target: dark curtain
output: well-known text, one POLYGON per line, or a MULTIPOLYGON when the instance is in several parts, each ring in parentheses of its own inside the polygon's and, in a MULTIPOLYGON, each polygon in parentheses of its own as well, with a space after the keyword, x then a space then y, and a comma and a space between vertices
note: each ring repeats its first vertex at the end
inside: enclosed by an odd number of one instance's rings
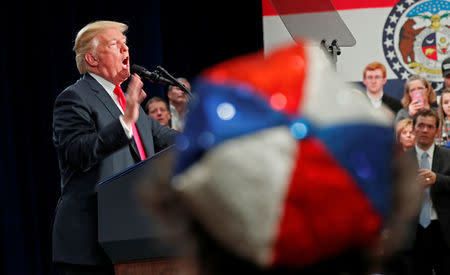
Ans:
MULTIPOLYGON (((151 70, 160 64, 175 77, 183 76, 192 81, 205 68, 235 56, 262 49, 262 14, 260 1, 241 1, 237 2, 217 1, 152 0, 146 1, 84 1, 38 2, 9 1, 1 4, 0 11, 0 66, 1 70, 0 117, 3 121, 1 138, 2 150, 0 160, 0 246, 2 254, 0 265, 0 274, 55 274, 51 262, 51 224, 60 189, 56 154, 52 142, 52 109, 55 98, 62 90, 79 78, 72 49, 77 30, 93 20, 116 20, 129 24, 128 38, 132 63, 142 65, 151 70)), ((158 84, 146 83, 144 87, 149 97, 156 95, 165 97, 166 87, 158 84)))

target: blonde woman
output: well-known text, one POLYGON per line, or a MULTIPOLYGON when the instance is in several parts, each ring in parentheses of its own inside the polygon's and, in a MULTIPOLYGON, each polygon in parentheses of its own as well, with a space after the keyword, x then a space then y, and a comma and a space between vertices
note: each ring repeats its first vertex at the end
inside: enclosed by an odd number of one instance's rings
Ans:
POLYGON ((413 131, 413 123, 412 119, 408 118, 402 120, 397 123, 396 128, 396 141, 402 151, 406 151, 411 148, 414 147, 415 141, 415 135, 413 131))

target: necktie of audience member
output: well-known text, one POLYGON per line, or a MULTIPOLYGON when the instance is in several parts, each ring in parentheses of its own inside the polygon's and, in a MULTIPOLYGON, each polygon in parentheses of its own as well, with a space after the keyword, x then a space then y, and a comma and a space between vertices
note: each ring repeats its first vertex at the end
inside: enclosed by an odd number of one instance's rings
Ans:
MULTIPOLYGON (((430 187, 427 187, 425 190, 423 203, 422 208, 420 214, 420 218, 419 223, 425 228, 427 228, 431 222, 430 215, 431 208, 430 187)), ((423 169, 430 169, 430 164, 428 158, 428 153, 424 152, 421 157, 421 161, 420 166, 423 169)))
MULTIPOLYGON (((132 129, 133 137, 137 146, 141 160, 144 160, 146 157, 144 149, 138 132, 135 123, 132 124, 132 129)), ((122 90, 120 86, 118 85, 114 88, 114 93, 118 96, 118 100, 121 107, 124 112, 125 112, 126 104, 126 99, 122 90)))

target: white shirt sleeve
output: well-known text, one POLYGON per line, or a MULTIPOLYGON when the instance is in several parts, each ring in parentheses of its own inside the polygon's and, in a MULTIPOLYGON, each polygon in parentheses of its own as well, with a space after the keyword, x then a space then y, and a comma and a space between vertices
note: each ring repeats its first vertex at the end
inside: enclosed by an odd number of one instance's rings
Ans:
POLYGON ((123 120, 123 116, 121 115, 119 118, 120 121, 127 137, 130 139, 134 136, 133 135, 132 129, 129 129, 129 128, 125 123, 123 120))

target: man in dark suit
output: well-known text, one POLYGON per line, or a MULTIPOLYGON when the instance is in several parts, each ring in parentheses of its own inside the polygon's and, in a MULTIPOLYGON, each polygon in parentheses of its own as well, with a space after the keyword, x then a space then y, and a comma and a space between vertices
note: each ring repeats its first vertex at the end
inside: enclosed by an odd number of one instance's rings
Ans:
POLYGON ((53 139, 58 155, 61 174, 61 196, 57 206, 53 229, 53 259, 63 274, 114 274, 111 262, 98 244, 97 237, 97 199, 95 188, 99 182, 154 154, 156 150, 162 149, 173 143, 177 132, 161 125, 145 113, 140 105, 146 94, 142 89, 143 83, 137 75, 131 75, 125 98, 119 84, 130 77, 129 53, 124 33, 127 29, 127 25, 110 21, 97 21, 87 25, 77 33, 74 49, 78 68, 82 76, 77 82, 64 90, 55 101, 53 124, 53 139))
POLYGON ((430 109, 425 109, 419 111, 413 118, 413 125, 416 138, 416 146, 408 152, 417 159, 420 168, 418 171, 417 181, 424 187, 424 196, 418 220, 417 229, 411 252, 410 258, 414 274, 421 275, 431 275, 434 269, 434 274, 439 275, 450 274, 450 150, 434 145, 435 138, 438 133, 439 122, 439 118, 436 112, 430 109))
POLYGON ((383 103, 388 109, 392 111, 394 118, 399 110, 403 108, 399 100, 384 93, 383 87, 387 81, 386 74, 386 69, 384 65, 378 62, 372 62, 366 66, 363 72, 363 82, 366 87, 366 94, 374 107, 377 108, 381 107, 383 103))

